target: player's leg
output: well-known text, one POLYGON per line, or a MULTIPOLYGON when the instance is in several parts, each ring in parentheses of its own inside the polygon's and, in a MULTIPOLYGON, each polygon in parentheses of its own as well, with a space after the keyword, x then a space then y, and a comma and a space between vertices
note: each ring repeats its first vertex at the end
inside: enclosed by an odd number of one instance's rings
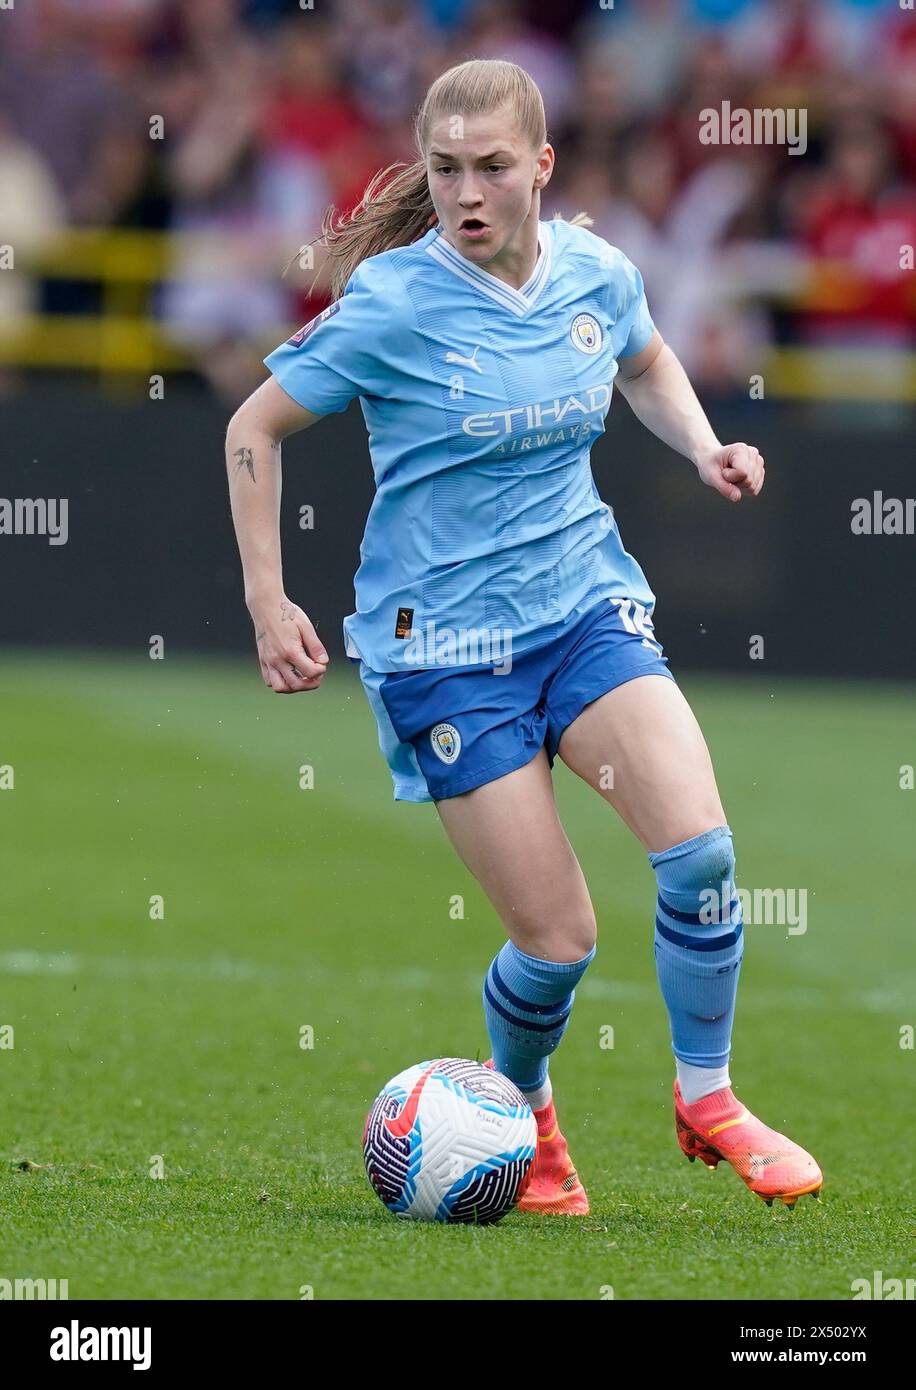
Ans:
POLYGON ((485 1016, 496 1069, 508 1076, 526 1094, 538 1124, 539 1146, 531 1182, 519 1205, 522 1210, 568 1214, 587 1214, 588 1203, 558 1126, 547 1065, 568 1026, 576 986, 595 954, 595 916, 582 871, 557 815, 547 757, 542 749, 528 764, 471 791, 436 802, 438 812, 455 850, 481 885, 503 923, 509 938, 489 967, 483 990, 485 1016))
POLYGON ((657 853, 726 822, 706 742, 690 706, 675 681, 661 674, 650 674, 623 683, 587 705, 561 735, 557 753, 562 760, 609 801, 648 852, 657 853))
POLYGON ((659 983, 668 1010, 677 1069, 675 1088, 678 1134, 683 1152, 713 1165, 726 1156, 751 1189, 768 1200, 778 1195, 785 1200, 820 1187, 821 1172, 809 1154, 750 1115, 732 1094, 728 1066, 738 978, 743 948, 741 905, 735 889, 732 832, 726 822, 707 746, 693 713, 675 681, 659 673, 632 678, 590 702, 564 730, 558 743, 558 756, 612 805, 647 851, 657 879, 655 951, 659 983))
POLYGON ((659 982, 668 1009, 681 1092, 691 1102, 728 1084, 728 1055, 742 945, 740 906, 733 892, 734 854, 706 743, 686 698, 672 679, 655 673, 623 683, 587 705, 559 738, 558 756, 612 805, 647 850, 658 881, 655 950, 659 982), (735 899, 735 921, 727 908, 735 899))
POLYGON ((437 801, 435 805, 451 843, 484 890, 516 947, 533 956, 564 963, 576 962, 594 948, 596 936, 595 915, 582 870, 559 819, 547 757, 543 749, 523 767, 468 792, 437 801))

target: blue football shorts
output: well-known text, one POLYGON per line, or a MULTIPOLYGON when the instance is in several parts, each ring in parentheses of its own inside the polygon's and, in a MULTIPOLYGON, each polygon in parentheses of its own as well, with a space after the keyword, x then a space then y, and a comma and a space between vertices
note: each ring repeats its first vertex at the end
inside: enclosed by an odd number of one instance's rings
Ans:
POLYGON ((674 680, 646 609, 629 599, 602 599, 555 639, 513 658, 503 673, 499 661, 460 666, 443 666, 392 673, 374 672, 359 658, 352 656, 378 724, 379 744, 392 775, 395 800, 426 802, 446 799, 474 789, 530 762, 544 746, 552 769, 561 735, 592 700, 641 675, 658 674, 674 680))

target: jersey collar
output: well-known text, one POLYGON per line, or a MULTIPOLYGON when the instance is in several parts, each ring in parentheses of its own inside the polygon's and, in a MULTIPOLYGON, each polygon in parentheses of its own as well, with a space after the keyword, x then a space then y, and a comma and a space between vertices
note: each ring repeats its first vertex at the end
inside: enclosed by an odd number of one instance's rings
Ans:
POLYGON ((540 252, 533 274, 521 289, 516 289, 464 257, 444 239, 439 228, 433 229, 432 238, 425 248, 428 254, 447 269, 520 317, 524 316, 534 305, 544 289, 550 277, 552 253, 552 233, 548 223, 538 222, 538 241, 540 252))

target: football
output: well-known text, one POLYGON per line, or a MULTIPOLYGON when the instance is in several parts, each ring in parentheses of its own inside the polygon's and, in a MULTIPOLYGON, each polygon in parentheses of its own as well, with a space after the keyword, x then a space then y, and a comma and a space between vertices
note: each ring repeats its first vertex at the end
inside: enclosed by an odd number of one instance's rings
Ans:
POLYGON ((522 1093, 505 1076, 477 1062, 459 1058, 442 1058, 412 1065, 389 1081, 378 1095, 367 1116, 362 1139, 365 1166, 371 1184, 385 1206, 397 1216, 414 1220, 492 1224, 513 1208, 527 1187, 537 1146, 537 1126, 531 1109, 522 1093))

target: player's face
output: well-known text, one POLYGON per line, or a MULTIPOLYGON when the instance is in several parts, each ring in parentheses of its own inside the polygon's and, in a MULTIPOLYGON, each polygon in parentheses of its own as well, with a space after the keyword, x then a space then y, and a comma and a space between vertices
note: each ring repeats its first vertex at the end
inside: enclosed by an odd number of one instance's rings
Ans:
POLYGON ((519 238, 523 225, 537 222, 539 214, 539 192, 549 180, 555 159, 550 145, 534 151, 518 127, 513 112, 506 106, 484 115, 441 117, 431 126, 427 155, 427 174, 432 201, 444 236, 462 255, 481 265, 521 248, 519 238))

